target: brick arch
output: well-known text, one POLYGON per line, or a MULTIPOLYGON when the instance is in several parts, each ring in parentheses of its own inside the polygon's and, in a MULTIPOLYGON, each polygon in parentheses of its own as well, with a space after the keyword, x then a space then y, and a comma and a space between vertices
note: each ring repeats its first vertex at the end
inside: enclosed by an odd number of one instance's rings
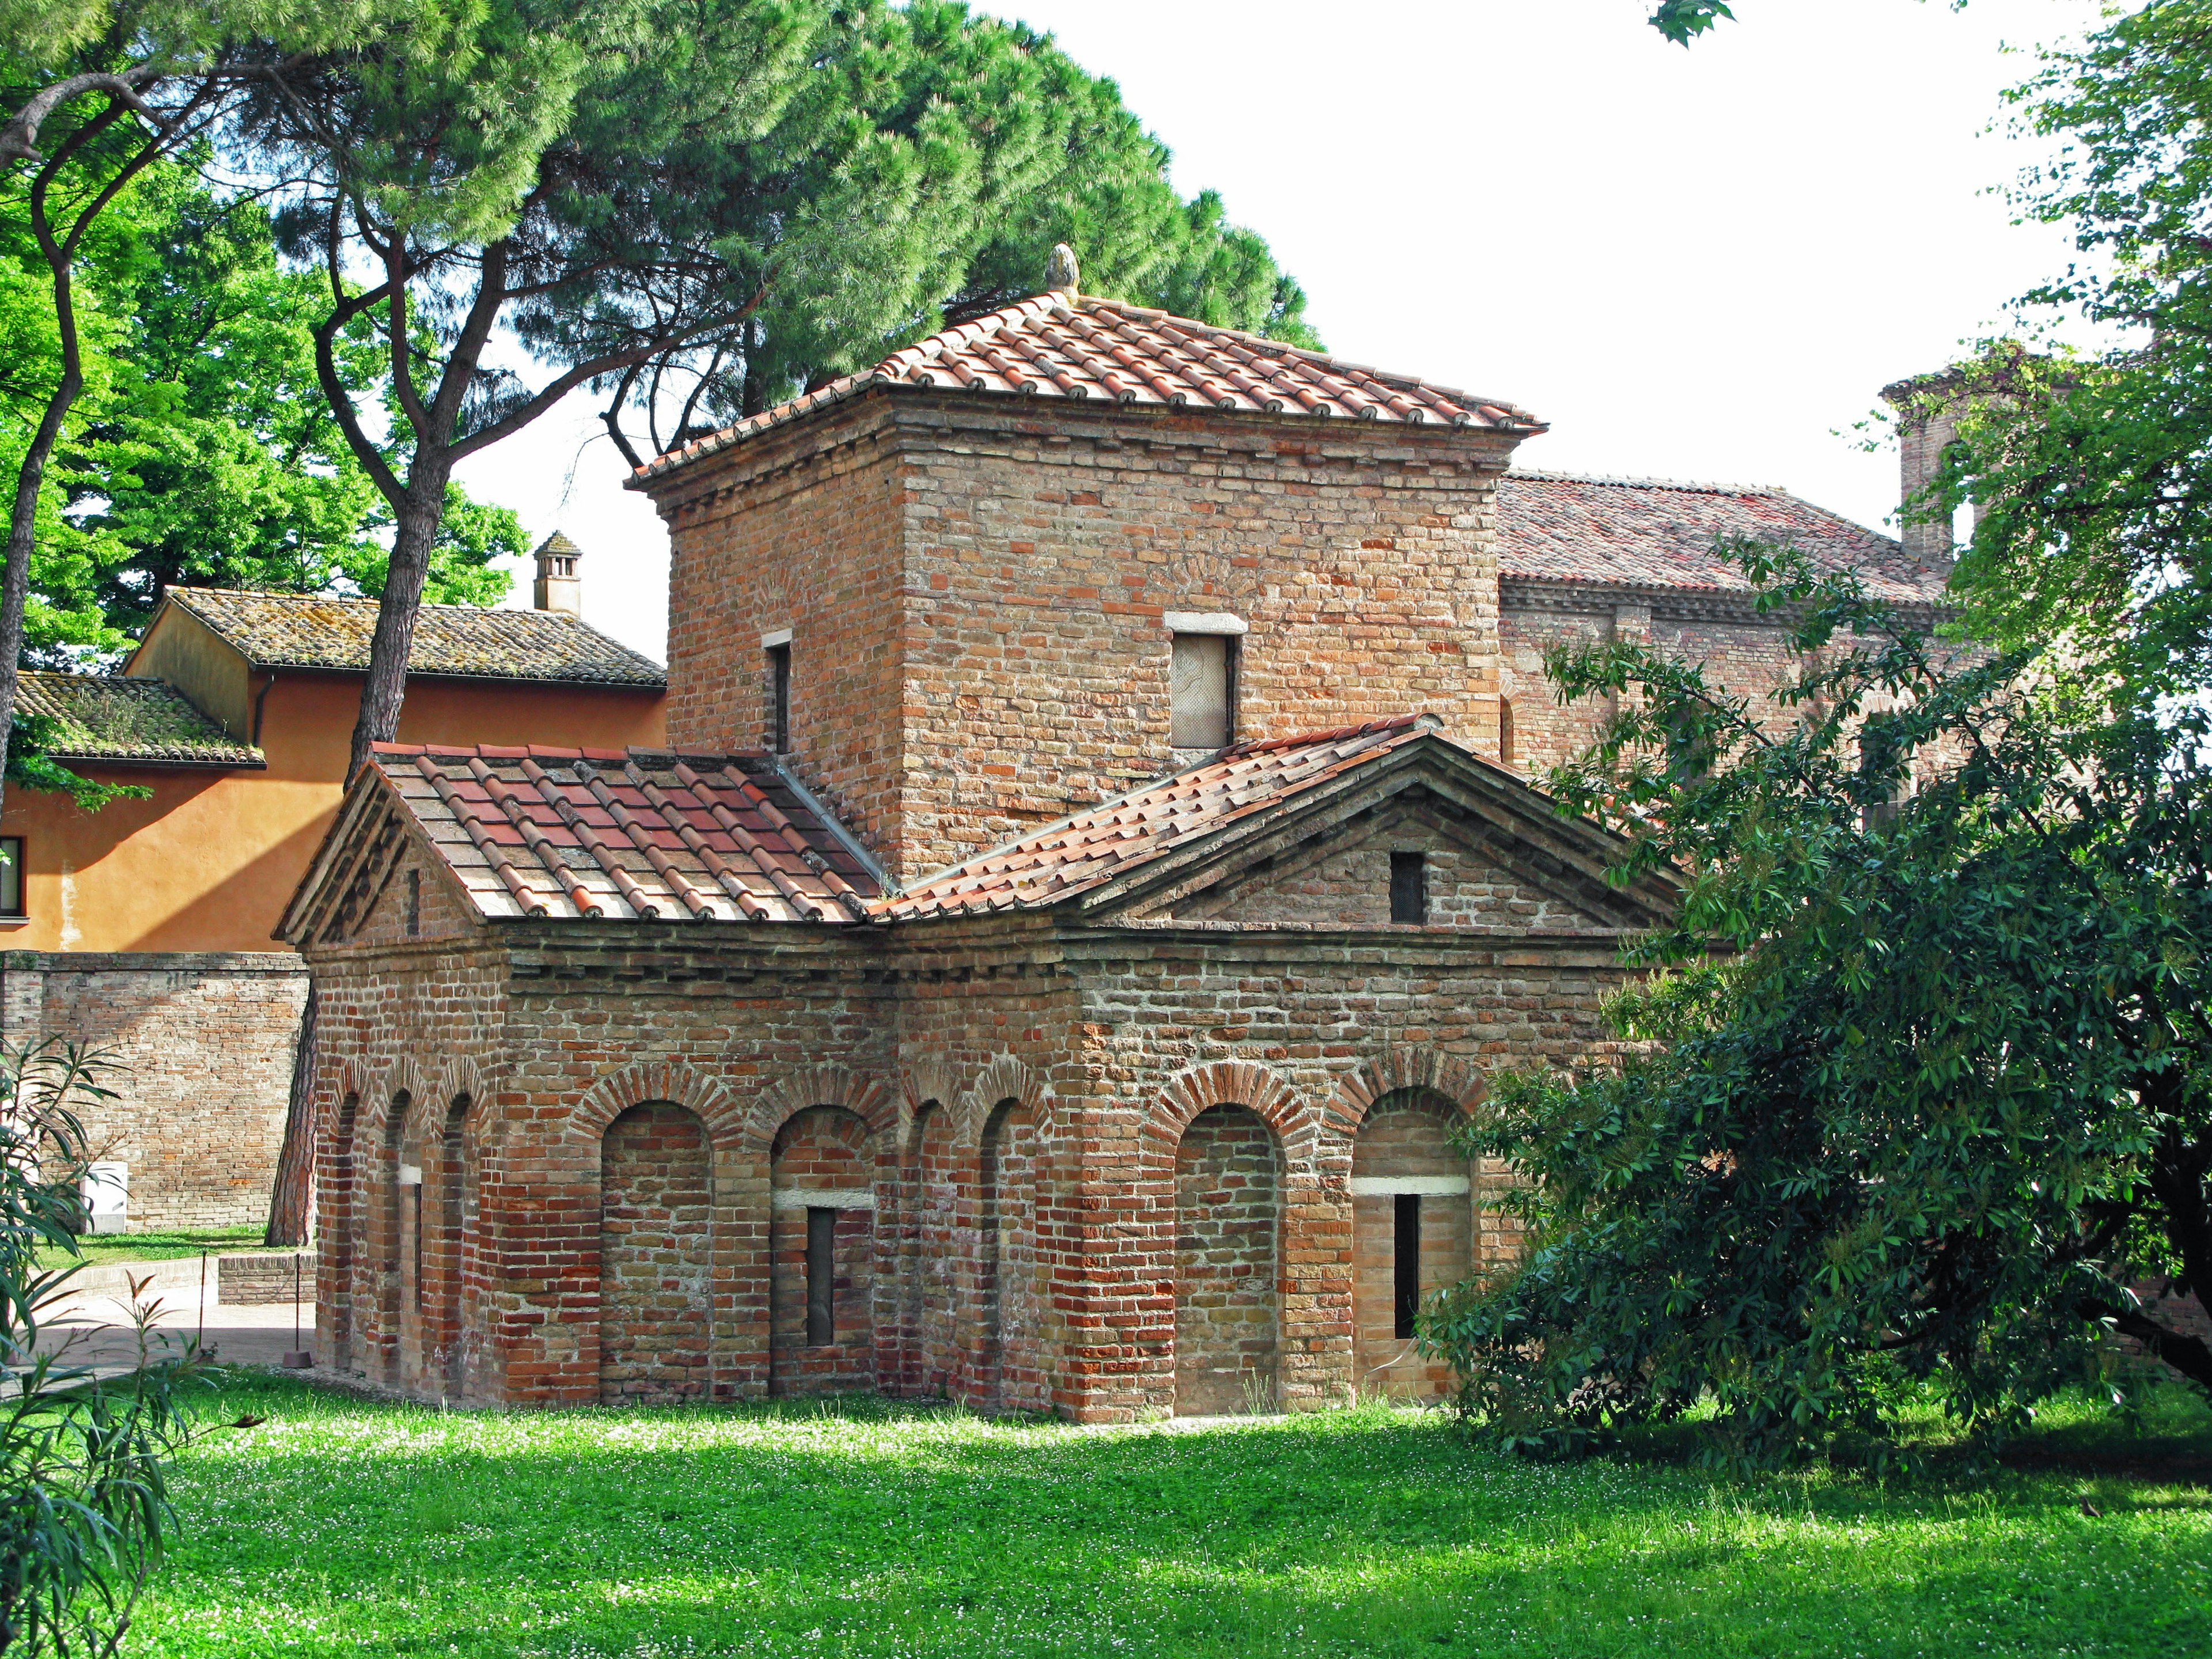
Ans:
MULTIPOLYGON (((403 1094, 408 1098, 407 1112, 412 1116, 422 1111, 426 1102, 435 1099, 436 1079, 416 1059, 410 1056, 398 1060, 361 1092, 362 1107, 356 1118, 357 1134, 368 1134, 377 1146, 383 1146, 394 1129, 390 1118, 395 1100, 403 1094)), ((398 1127, 402 1135, 418 1125, 404 1122, 398 1127)))
POLYGON ((744 1112, 720 1081, 682 1060, 638 1061, 604 1074, 584 1091, 567 1125, 572 1132, 598 1141, 615 1119, 633 1107, 647 1102, 662 1101, 684 1107, 702 1120, 712 1143, 742 1132, 744 1112))
POLYGON ((983 1130, 997 1104, 1011 1098, 1029 1109, 1037 1133, 1043 1133, 1048 1126, 1048 1098, 1042 1080, 1032 1069, 1010 1054, 1001 1053, 989 1061, 957 1104, 956 1114, 960 1144, 970 1149, 980 1148, 983 1130))
POLYGON ((1188 1124, 1209 1107, 1223 1104, 1238 1104, 1256 1114, 1274 1134, 1286 1157, 1311 1136, 1313 1119, 1291 1085, 1267 1066, 1243 1061, 1219 1061, 1193 1067, 1176 1076, 1164 1088, 1141 1129, 1141 1156, 1152 1172, 1173 1170, 1177 1147, 1188 1124))
POLYGON ((921 1054, 910 1061, 901 1078, 905 1111, 910 1115, 933 1100, 943 1109, 954 1105, 959 1097, 957 1073, 949 1059, 939 1053, 921 1054))
POLYGON ((469 1099, 473 1114, 490 1096, 505 1066, 487 1066, 473 1057, 448 1055, 438 1067, 431 1089, 441 1107, 448 1107, 454 1099, 464 1095, 469 1099))
POLYGON ((769 1157, 778 1133, 791 1117, 814 1106, 837 1106, 854 1113, 877 1136, 895 1133, 899 1126, 899 1103, 880 1080, 859 1075, 842 1066, 824 1065, 799 1069, 770 1083, 761 1093, 739 1131, 744 1145, 763 1158, 769 1157))
POLYGON ((1479 1068, 1458 1057, 1426 1047, 1401 1046, 1356 1066, 1340 1079, 1321 1116, 1324 1129, 1348 1139, 1355 1138, 1362 1123, 1378 1099, 1404 1090, 1419 1090, 1445 1099, 1463 1116, 1474 1118, 1487 1096, 1487 1079, 1479 1068))

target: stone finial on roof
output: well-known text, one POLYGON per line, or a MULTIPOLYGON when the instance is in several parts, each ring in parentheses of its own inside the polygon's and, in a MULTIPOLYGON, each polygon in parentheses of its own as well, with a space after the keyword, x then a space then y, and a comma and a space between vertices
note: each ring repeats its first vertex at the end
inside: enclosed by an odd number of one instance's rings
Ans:
POLYGON ((1046 278, 1046 290, 1063 292, 1073 298, 1079 290, 1079 267, 1076 253, 1069 245, 1064 242, 1054 245, 1049 258, 1046 278))

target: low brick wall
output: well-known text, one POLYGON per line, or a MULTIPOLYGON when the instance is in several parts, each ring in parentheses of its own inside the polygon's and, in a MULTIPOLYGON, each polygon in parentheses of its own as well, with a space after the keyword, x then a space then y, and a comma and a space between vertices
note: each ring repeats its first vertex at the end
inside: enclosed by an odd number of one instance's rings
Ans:
POLYGON ((217 1304, 225 1306, 289 1304, 295 1300, 296 1283, 299 1299, 313 1301, 317 1257, 310 1251, 297 1256, 297 1275, 295 1279, 295 1258, 292 1253, 233 1255, 221 1256, 216 1264, 217 1304))
POLYGON ((290 952, 8 952, 0 956, 0 1035, 12 1044, 54 1037, 112 1051, 116 1070, 103 1081, 118 1097, 80 1109, 94 1157, 129 1165, 129 1231, 262 1224, 266 1219, 284 1126, 296 1039, 308 984, 303 959, 290 952))

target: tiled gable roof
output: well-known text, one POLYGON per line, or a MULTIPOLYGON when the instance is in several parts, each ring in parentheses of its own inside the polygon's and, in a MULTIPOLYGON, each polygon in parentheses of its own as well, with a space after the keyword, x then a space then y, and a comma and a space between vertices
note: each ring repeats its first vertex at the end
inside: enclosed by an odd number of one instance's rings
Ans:
MULTIPOLYGON (((664 667, 570 617, 558 612, 427 604, 419 611, 408 671, 417 675, 665 689, 667 681, 664 667)), ((375 599, 179 587, 168 590, 167 599, 235 647, 255 668, 303 668, 365 672, 379 606, 375 599)))
POLYGON ((764 756, 377 744, 374 760, 484 916, 532 916, 622 920, 845 922, 862 918, 878 886, 866 866, 764 756))
POLYGON ((653 479, 760 432, 846 399, 870 387, 945 388, 1011 396, 1499 429, 1526 434, 1545 429, 1541 422, 1508 402, 1431 385, 1419 379, 1346 362, 1323 354, 1109 299, 1054 290, 940 331, 862 370, 704 438, 639 468, 633 483, 653 479))
POLYGON ((80 675, 25 670, 18 678, 18 711, 52 721, 57 730, 48 752, 60 761, 100 761, 254 768, 266 765, 260 750, 235 740, 166 682, 155 678, 80 675))
POLYGON ((1905 555, 1899 543, 1777 488, 1583 476, 1514 470, 1503 474, 1499 484, 1500 566, 1502 576, 1651 588, 1748 593, 1752 587, 1740 568, 1715 550, 1716 535, 1741 535, 1794 544, 1823 567, 1857 568, 1875 596, 1896 603, 1937 603, 1943 595, 1943 575, 1905 555))
POLYGON ((1235 745, 1216 759, 1127 793, 934 874, 871 908, 889 920, 1006 909, 1057 902, 1103 884, 1193 840, 1207 836, 1430 734, 1437 727, 1434 717, 1407 715, 1297 737, 1235 745))

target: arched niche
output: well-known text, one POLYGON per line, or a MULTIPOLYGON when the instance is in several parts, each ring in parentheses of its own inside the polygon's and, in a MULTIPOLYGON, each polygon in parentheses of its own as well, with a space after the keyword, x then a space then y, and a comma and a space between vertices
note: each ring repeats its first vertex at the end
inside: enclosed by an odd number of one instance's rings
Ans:
POLYGON ((779 1395, 830 1394, 876 1388, 874 1313, 875 1213, 875 1133, 860 1115, 842 1106, 818 1105, 793 1113, 780 1127, 772 1145, 770 1165, 770 1393, 779 1395))
POLYGON ((1272 1129, 1253 1109, 1240 1103, 1209 1106, 1188 1121, 1177 1145, 1175 1169, 1175 1410, 1178 1416, 1274 1410, 1279 1382, 1282 1155, 1272 1129))
POLYGON ((684 1106, 663 1101, 634 1105, 612 1120, 601 1138, 599 1230, 599 1397, 605 1404, 646 1403, 705 1397, 710 1392, 713 1315, 711 1279, 713 1181, 708 1133, 702 1118, 684 1106))
POLYGON ((1434 1293, 1466 1278, 1472 1269, 1474 1231, 1469 1162, 1451 1146, 1452 1127, 1462 1115, 1451 1101, 1431 1089, 1404 1088, 1384 1095, 1367 1111, 1355 1141, 1351 1180, 1353 1225, 1354 1373, 1360 1393, 1413 1400, 1440 1399, 1452 1386, 1449 1368, 1417 1352, 1414 1317, 1434 1293))

